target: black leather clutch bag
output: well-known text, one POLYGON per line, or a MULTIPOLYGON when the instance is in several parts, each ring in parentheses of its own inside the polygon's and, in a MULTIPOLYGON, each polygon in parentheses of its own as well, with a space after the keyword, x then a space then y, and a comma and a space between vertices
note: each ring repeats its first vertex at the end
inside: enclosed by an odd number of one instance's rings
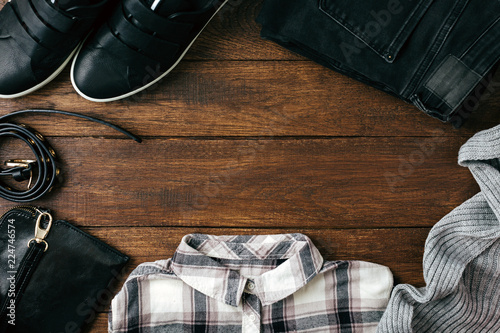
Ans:
POLYGON ((109 289, 114 280, 119 278, 122 269, 129 258, 101 241, 83 232, 65 221, 53 221, 50 212, 33 207, 26 206, 11 209, 0 218, 0 332, 13 333, 47 333, 80 332, 82 328, 91 322, 102 306, 107 304, 112 295, 109 289))

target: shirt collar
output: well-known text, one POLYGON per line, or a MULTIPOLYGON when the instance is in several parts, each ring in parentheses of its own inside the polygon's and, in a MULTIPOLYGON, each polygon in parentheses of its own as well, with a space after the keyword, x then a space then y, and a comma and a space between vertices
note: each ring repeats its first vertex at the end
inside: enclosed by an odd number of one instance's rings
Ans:
POLYGON ((255 289, 245 291, 254 294, 260 299, 262 305, 268 305, 283 299, 292 294, 307 284, 320 271, 323 264, 323 258, 317 249, 308 237, 302 234, 263 235, 257 236, 218 236, 198 234, 190 234, 183 238, 172 259, 171 269, 184 282, 201 293, 232 306, 238 306, 248 281, 248 277, 242 276, 239 271, 226 266, 222 261, 236 265, 240 264, 244 265, 261 266, 265 273, 252 278, 255 289), (279 264, 271 267, 264 268, 273 260, 278 260, 279 264))

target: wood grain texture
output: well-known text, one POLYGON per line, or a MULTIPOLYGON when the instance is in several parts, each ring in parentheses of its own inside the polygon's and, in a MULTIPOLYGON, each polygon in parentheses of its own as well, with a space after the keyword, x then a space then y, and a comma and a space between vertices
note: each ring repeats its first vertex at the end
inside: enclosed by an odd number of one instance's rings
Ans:
MULTIPOLYGON (((262 0, 230 0, 192 47, 185 60, 168 76, 154 87, 124 101, 105 104, 98 104, 87 101, 76 94, 70 83, 68 68, 49 85, 26 97, 15 100, 0 100, 0 114, 27 108, 50 108, 76 111, 110 120, 143 136, 359 136, 432 136, 435 129, 444 130, 447 135, 469 136, 479 130, 491 127, 499 122, 500 96, 495 94, 482 103, 480 109, 460 131, 450 130, 450 126, 429 117, 415 107, 377 90, 311 62, 259 37, 259 26, 254 22, 262 0)), ((60 136, 117 136, 114 132, 93 124, 64 117, 41 117, 31 117, 40 132, 60 136)), ((7 1, 0 0, 0 6, 7 1)))
MULTIPOLYGON (((230 0, 225 8, 214 18, 177 68, 156 86, 126 100, 106 104, 89 102, 78 96, 70 84, 68 68, 50 84, 29 96, 13 100, 0 100, 0 114, 27 108, 47 108, 79 112, 111 121, 144 137, 144 144, 138 144, 103 126, 63 116, 32 116, 12 119, 30 125, 46 136, 59 154, 64 182, 49 195, 32 204, 52 209, 56 218, 66 219, 132 257, 126 274, 142 262, 164 259, 172 256, 183 235, 190 233, 232 234, 304 233, 310 237, 327 260, 364 260, 386 265, 393 271, 396 282, 423 286, 422 261, 425 240, 431 227, 446 214, 480 190, 468 170, 457 165, 459 147, 477 131, 492 127, 500 123, 500 96, 497 83, 462 129, 456 130, 426 115, 415 107, 375 89, 327 69, 260 37, 260 26, 254 22, 263 0, 230 0)), ((29 156, 29 151, 18 142, 1 141, 0 160, 29 156)), ((107 332, 107 313, 99 313, 89 333, 107 332)), ((0 210, 4 211, 15 204, 1 200, 0 210)), ((500 82, 499 73, 492 81, 500 82)), ((8 0, 0 0, 1 7, 8 0)))
MULTIPOLYGON (((478 189, 468 170, 455 164, 457 151, 466 138, 438 137, 431 138, 343 138, 321 139, 210 139, 149 139, 141 144, 128 140, 93 138, 48 138, 61 157, 64 182, 47 197, 36 204, 51 207, 61 216, 88 226, 195 226, 262 227, 355 228, 431 226, 452 209, 476 193, 478 189)), ((5 158, 15 157, 17 150, 14 145, 10 156, 4 148, 5 158)), ((1 201, 0 207, 5 209, 12 204, 1 201)))
POLYGON ((81 229, 105 241, 132 258, 127 268, 129 273, 141 263, 171 258, 184 235, 195 233, 201 233, 217 235, 248 235, 294 233, 302 233, 308 236, 318 248, 325 260, 359 260, 368 261, 388 266, 394 274, 397 283, 403 281, 421 286, 423 282, 423 276, 421 270, 415 270, 414 267, 422 262, 424 242, 430 228, 393 228, 360 230, 352 229, 329 229, 323 230, 300 228, 287 229, 279 228, 260 229, 256 228, 208 228, 204 227, 190 228, 135 227, 132 231, 125 227, 108 227, 104 228, 92 227, 85 227, 81 229))
MULTIPOLYGON (((44 88, 22 99, 10 100, 0 100, 0 113, 33 107, 69 110, 103 118, 143 136, 189 137, 194 136, 394 136, 400 137, 415 136, 434 136, 435 131, 441 131, 446 136, 472 136, 476 131, 495 126, 499 122, 500 94, 493 95, 484 102, 485 110, 479 110, 462 129, 456 130, 426 115, 415 107, 375 89, 311 62, 272 61, 210 62, 183 62, 172 73, 156 87, 134 96, 128 100, 109 103, 92 103, 77 95, 69 82, 69 74, 66 70, 53 82, 44 88)), ((91 123, 62 116, 30 116, 21 118, 23 122, 33 123, 40 132, 60 136, 119 136, 116 132, 91 123)))

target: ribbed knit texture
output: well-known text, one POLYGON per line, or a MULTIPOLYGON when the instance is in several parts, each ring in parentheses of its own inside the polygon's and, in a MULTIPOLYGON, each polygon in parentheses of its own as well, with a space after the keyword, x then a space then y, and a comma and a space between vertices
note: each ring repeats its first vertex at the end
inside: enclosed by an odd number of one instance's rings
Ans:
POLYGON ((500 126, 480 132, 473 137, 459 150, 459 164, 469 168, 481 188, 481 192, 459 206, 435 225, 430 232, 425 245, 423 267, 426 287, 416 288, 410 285, 399 285, 394 288, 389 304, 379 324, 377 332, 381 333, 392 332, 404 333, 408 332, 493 333, 500 332, 500 158, 500 126))

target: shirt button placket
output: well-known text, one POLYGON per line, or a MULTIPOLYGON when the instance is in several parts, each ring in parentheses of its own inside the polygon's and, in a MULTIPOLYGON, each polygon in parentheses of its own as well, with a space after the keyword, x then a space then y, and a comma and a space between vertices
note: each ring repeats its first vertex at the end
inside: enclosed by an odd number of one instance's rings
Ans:
POLYGON ((254 295, 247 294, 243 301, 242 331, 242 333, 252 333, 261 332, 261 318, 260 313, 261 307, 260 300, 254 295))

